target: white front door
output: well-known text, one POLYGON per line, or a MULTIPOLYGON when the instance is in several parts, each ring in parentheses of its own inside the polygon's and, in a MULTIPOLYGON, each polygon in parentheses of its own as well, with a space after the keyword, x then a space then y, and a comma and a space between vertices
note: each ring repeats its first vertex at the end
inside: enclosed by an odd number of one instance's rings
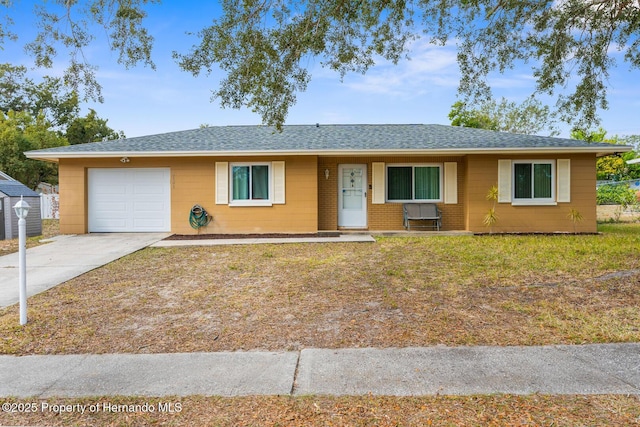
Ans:
POLYGON ((338 172, 338 227, 361 228, 367 228, 367 164, 356 165, 352 164, 339 165, 338 172))

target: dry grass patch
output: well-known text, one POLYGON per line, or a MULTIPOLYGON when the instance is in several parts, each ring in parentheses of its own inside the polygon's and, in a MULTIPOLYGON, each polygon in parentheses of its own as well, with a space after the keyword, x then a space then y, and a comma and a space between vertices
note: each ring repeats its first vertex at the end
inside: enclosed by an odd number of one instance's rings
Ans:
POLYGON ((640 226, 617 226, 598 236, 477 236, 381 239, 375 244, 302 244, 145 249, 29 299, 29 324, 25 327, 18 326, 18 306, 0 310, 0 354, 96 353, 142 353, 253 350, 296 350, 307 347, 331 348, 352 347, 399 347, 436 345, 533 345, 640 341, 640 257, 640 226), (628 271, 625 275, 611 274, 617 271, 628 271))
MULTIPOLYGON (((46 220, 46 219, 42 221, 42 235, 27 238, 27 248, 28 248, 40 245, 40 240, 50 238, 59 235, 59 220, 46 220)), ((19 248, 18 239, 12 239, 10 240, 0 240, 0 256, 16 252, 18 252, 19 248)))
POLYGON ((258 397, 236 398, 200 397, 176 398, 125 398, 63 399, 35 400, 38 406, 44 402, 50 405, 92 405, 107 402, 113 405, 141 405, 147 403, 156 408, 172 402, 174 410, 177 402, 181 409, 179 413, 153 412, 100 412, 80 414, 76 412, 57 415, 52 412, 39 411, 33 414, 16 414, 0 413, 0 423, 12 425, 36 425, 59 426, 73 425, 128 426, 175 426, 179 425, 204 426, 396 426, 556 426, 630 426, 640 425, 640 405, 637 397, 621 396, 549 396, 543 395, 521 396, 496 395, 464 397, 317 397, 258 397))

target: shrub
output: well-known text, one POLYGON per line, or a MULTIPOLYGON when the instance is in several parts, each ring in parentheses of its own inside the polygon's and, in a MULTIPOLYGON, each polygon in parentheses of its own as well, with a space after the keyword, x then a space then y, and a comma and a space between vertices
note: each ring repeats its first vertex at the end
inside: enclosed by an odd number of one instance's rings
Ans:
POLYGON ((626 206, 637 202, 635 191, 630 188, 628 184, 607 184, 597 188, 597 205, 621 205, 626 206))

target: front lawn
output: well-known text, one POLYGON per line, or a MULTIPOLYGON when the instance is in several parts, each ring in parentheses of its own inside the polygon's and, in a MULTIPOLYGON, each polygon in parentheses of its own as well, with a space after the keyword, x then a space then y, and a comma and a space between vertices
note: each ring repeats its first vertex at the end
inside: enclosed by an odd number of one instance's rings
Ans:
POLYGON ((640 224, 602 224, 600 235, 412 237, 379 238, 377 243, 303 244, 170 248, 148 248, 79 277, 29 300, 29 325, 18 327, 18 305, 0 311, 0 354, 135 353, 253 350, 295 350, 307 347, 395 347, 445 345, 520 345, 640 342, 640 224))

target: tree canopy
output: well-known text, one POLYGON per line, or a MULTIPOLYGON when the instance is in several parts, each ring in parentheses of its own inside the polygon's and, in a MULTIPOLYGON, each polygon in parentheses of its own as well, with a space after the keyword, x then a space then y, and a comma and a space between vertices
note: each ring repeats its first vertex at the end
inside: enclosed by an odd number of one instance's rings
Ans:
POLYGON ((34 188, 42 181, 57 183, 57 165, 28 159, 23 155, 25 151, 111 139, 124 137, 123 132, 117 132, 107 126, 107 120, 99 118, 93 109, 85 117, 81 116, 78 96, 58 78, 44 77, 40 83, 26 77, 26 68, 22 66, 15 66, 8 64, 0 64, 0 169, 26 185, 34 188))
POLYGON ((49 121, 54 128, 65 128, 79 113, 79 102, 77 94, 65 87, 62 79, 45 76, 41 82, 37 83, 26 76, 27 68, 23 66, 15 66, 4 62, 0 67, 0 111, 7 113, 11 111, 27 112, 33 117, 43 114, 45 119, 49 121))
POLYGON ((0 112, 0 169, 22 183, 33 189, 41 182, 57 183, 57 164, 28 159, 24 155, 25 151, 68 145, 66 139, 50 129, 50 124, 42 114, 35 117, 28 112, 17 112, 11 111, 7 113, 0 112))
POLYGON ((546 130, 551 136, 559 133, 551 116, 549 107, 545 106, 540 102, 532 98, 528 98, 520 105, 503 98, 498 102, 493 100, 483 103, 478 109, 470 109, 461 101, 454 103, 448 116, 453 126, 460 126, 478 128, 521 134, 538 134, 546 130))
POLYGON ((66 131, 65 135, 70 145, 80 144, 99 141, 120 139, 125 137, 124 132, 116 132, 107 125, 108 120, 99 118, 95 110, 91 109, 86 117, 76 117, 69 125, 66 131))
MULTIPOLYGON (((638 152, 634 151, 630 151, 622 154, 606 156, 598 158, 596 165, 597 179, 601 180, 622 181, 636 179, 640 178, 640 164, 627 164, 626 161, 636 158, 638 152)), ((600 126, 597 130, 574 129, 571 133, 571 138, 582 140, 589 142, 605 142, 613 144, 630 145, 635 146, 639 150, 638 140, 640 136, 635 135, 624 137, 615 136, 611 137, 607 137, 607 131, 600 126)))
POLYGON ((80 116, 80 102, 76 92, 63 83, 63 79, 46 76, 38 83, 27 77, 27 69, 23 66, 16 66, 6 63, 0 64, 0 112, 7 114, 12 111, 28 113, 31 117, 38 118, 47 123, 50 131, 56 131, 61 136, 65 137, 70 144, 75 144, 105 140, 123 138, 125 133, 115 131, 107 126, 107 120, 99 118, 95 110, 91 109, 85 117, 80 116))
MULTIPOLYGON (((323 65, 343 75, 350 72, 364 73, 382 59, 396 63, 410 55, 411 44, 420 36, 436 44, 455 43, 458 48, 458 61, 461 71, 459 92, 463 101, 471 106, 492 98, 489 80, 493 72, 504 72, 518 65, 529 64, 536 81, 536 93, 556 96, 558 111, 562 120, 587 129, 598 121, 598 109, 607 107, 607 80, 619 52, 632 69, 640 67, 640 6, 637 0, 398 0, 222 0, 222 15, 197 33, 197 41, 190 51, 173 53, 181 68, 196 75, 220 67, 227 75, 213 92, 223 107, 249 107, 261 115, 264 123, 279 126, 283 124, 298 92, 305 90, 311 78, 308 68, 309 58, 318 58, 323 65)), ((153 38, 144 25, 148 5, 160 1, 148 0, 94 0, 83 2, 58 0, 40 3, 35 7, 41 24, 37 39, 25 45, 38 66, 50 67, 61 49, 66 49, 70 57, 64 80, 91 97, 100 98, 100 87, 95 77, 95 68, 83 60, 82 49, 94 42, 98 25, 108 37, 110 48, 117 52, 119 62, 128 67, 140 63, 153 67, 151 56, 153 38)), ((12 34, 10 21, 0 22, 0 43, 12 34)), ((0 6, 11 8, 11 0, 0 0, 0 6)))
POLYGON ((451 121, 451 126, 457 126, 474 128, 492 130, 499 130, 499 125, 495 117, 493 117, 485 111, 478 109, 468 109, 466 105, 460 101, 453 104, 448 116, 451 121))

